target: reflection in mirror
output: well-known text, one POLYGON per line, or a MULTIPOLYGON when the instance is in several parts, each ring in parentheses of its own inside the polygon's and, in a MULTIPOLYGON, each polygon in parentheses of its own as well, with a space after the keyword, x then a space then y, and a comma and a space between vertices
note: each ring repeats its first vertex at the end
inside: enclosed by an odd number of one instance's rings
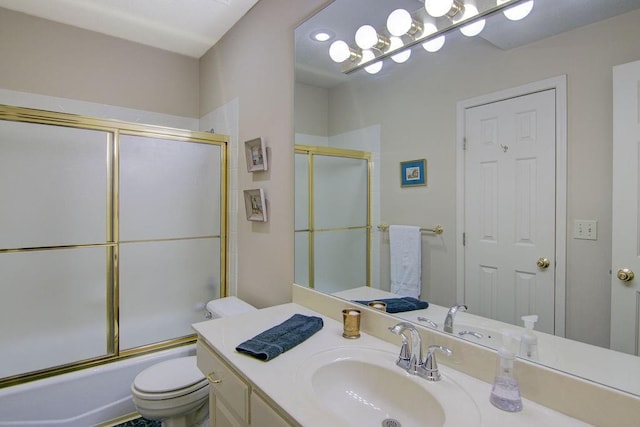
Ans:
MULTIPOLYGON (((421 233, 420 298, 431 303, 428 309, 396 314, 404 319, 442 330, 448 307, 463 302, 470 310, 456 313, 453 332, 461 338, 496 348, 506 327, 515 333, 519 352, 520 338, 525 332, 522 315, 539 315, 534 332, 538 340, 537 362, 639 395, 640 386, 628 380, 640 376, 640 357, 609 350, 614 344, 611 329, 611 288, 621 284, 611 277, 611 225, 613 67, 640 59, 640 1, 573 1, 536 0, 530 14, 520 21, 511 21, 501 13, 485 17, 484 30, 472 39, 455 30, 445 33, 445 45, 435 53, 414 45, 409 59, 401 64, 384 58, 381 70, 373 76, 363 69, 344 74, 342 65, 330 60, 329 45, 339 39, 354 47, 357 28, 368 23, 384 35, 387 17, 397 8, 418 11, 424 4, 414 0, 337 0, 296 29, 295 139, 297 144, 357 149, 371 153, 374 173, 371 207, 371 282, 335 276, 326 291, 348 299, 368 300, 392 297, 389 234, 375 227, 383 223, 429 228, 442 223, 444 234, 421 233), (400 162, 427 158, 427 186, 405 187, 401 186, 400 162), (493 255, 501 264, 482 258, 499 245, 493 242, 508 240, 517 242, 493 255), (310 34, 324 29, 335 37, 325 42, 313 41, 310 34), (608 367, 595 373, 580 366, 578 359, 608 367), (584 220, 598 228, 583 235, 584 220), (505 284, 498 277, 501 271, 509 272, 505 284), (503 132, 510 132, 512 142, 505 143, 503 132), (475 150, 490 147, 490 155, 475 150)), ((308 267, 308 252, 296 250, 296 270, 308 267)), ((631 334, 621 340, 637 341, 638 329, 630 328, 631 334)), ((332 204, 332 209, 349 209, 342 201, 332 204)), ((440 29, 442 18, 426 18, 440 29)), ((296 210, 303 192, 296 190, 296 210)), ((409 34, 401 37, 408 44, 409 34)))
POLYGON ((323 292, 331 293, 345 289, 339 283, 351 283, 370 286, 371 247, 370 190, 371 185, 370 172, 370 153, 353 150, 296 145, 296 178, 295 191, 296 197, 295 222, 296 283, 308 286, 323 292))

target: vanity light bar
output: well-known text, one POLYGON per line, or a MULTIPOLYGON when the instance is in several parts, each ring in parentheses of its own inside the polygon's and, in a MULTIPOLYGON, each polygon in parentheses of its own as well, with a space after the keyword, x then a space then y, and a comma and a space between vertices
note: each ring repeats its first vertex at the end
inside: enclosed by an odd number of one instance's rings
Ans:
MULTIPOLYGON (((498 13, 516 5, 530 0, 489 0, 477 0, 476 4, 478 8, 478 14, 466 19, 454 22, 451 17, 446 16, 439 18, 428 18, 435 20, 438 30, 429 34, 424 34, 416 33, 412 35, 407 34, 401 37, 405 43, 401 47, 393 48, 386 46, 385 50, 373 49, 367 50, 373 53, 373 57, 368 55, 369 59, 362 55, 362 49, 350 47, 352 51, 360 53, 359 55, 352 55, 342 63, 342 73, 348 74, 372 65, 376 62, 383 60, 411 48, 416 45, 430 41, 455 30, 481 20, 488 16, 498 13)), ((411 14, 414 20, 420 22, 426 13, 423 8, 411 14)), ((385 29, 377 32, 378 34, 385 35, 389 32, 385 29)))

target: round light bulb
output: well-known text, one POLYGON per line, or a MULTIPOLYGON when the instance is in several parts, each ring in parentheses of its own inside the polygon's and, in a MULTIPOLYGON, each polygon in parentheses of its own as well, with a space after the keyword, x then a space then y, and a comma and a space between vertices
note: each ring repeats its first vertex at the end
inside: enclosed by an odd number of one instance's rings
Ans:
POLYGON ((438 37, 437 37, 422 44, 423 48, 427 51, 431 53, 434 53, 440 50, 443 46, 445 42, 445 36, 443 35, 438 37))
POLYGON ((403 9, 396 9, 388 16, 387 23, 387 28, 390 33, 394 36, 399 37, 407 33, 411 29, 412 23, 412 18, 409 12, 403 9))
MULTIPOLYGON (((422 44, 423 48, 427 51, 431 53, 436 52, 442 48, 445 42, 445 37, 446 36, 442 35, 437 37, 422 44)), ((424 28, 424 34, 427 35, 435 33, 437 31, 437 27, 432 23, 425 23, 424 28)))
MULTIPOLYGON (((526 17, 532 11, 534 4, 534 0, 529 0, 512 7, 510 7, 504 10, 503 13, 509 20, 516 21, 520 20, 526 17)), ((505 3, 505 2, 509 0, 498 0, 498 5, 505 3)))
MULTIPOLYGON (((464 35, 468 37, 472 37, 477 35, 481 33, 484 28, 486 23, 485 19, 481 19, 474 22, 461 27, 460 30, 464 35)), ((478 15, 478 10, 475 5, 470 4, 466 4, 464 12, 461 18, 455 22, 464 21, 478 15)))
POLYGON ((369 49, 375 46, 378 42, 378 35, 374 27, 370 25, 362 25, 356 32, 355 37, 355 41, 358 46, 362 49, 369 49))
POLYGON ((434 17, 440 17, 446 15, 452 8, 455 0, 425 0, 425 8, 428 14, 434 17))
MULTIPOLYGON (((411 55, 411 50, 408 48, 400 52, 391 56, 392 60, 397 63, 403 63, 407 61, 411 55)), ((402 48, 405 45, 399 37, 390 37, 390 45, 389 50, 392 51, 402 48)))
MULTIPOLYGON (((382 69, 383 65, 382 61, 377 61, 373 63, 364 67, 365 71, 370 74, 376 74, 382 69)), ((375 57, 372 51, 368 50, 363 51, 361 63, 364 63, 374 59, 375 57)))
POLYGON ((330 45, 329 51, 329 55, 332 60, 337 63, 343 62, 351 56, 351 52, 349 47, 347 43, 341 40, 337 40, 330 45))

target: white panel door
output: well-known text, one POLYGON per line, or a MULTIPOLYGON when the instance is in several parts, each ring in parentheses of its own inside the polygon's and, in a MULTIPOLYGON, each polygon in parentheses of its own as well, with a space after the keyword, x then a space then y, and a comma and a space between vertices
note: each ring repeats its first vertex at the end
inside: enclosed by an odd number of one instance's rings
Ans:
POLYGON ((464 296, 470 312, 509 323, 522 325, 521 316, 536 313, 540 319, 535 329, 554 334, 555 278, 555 156, 556 150, 555 115, 555 90, 551 89, 467 109, 465 113, 465 202, 464 213, 465 250, 464 296), (536 262, 541 258, 549 260, 549 267, 539 267, 536 262))
POLYGON ((638 355, 640 338, 640 287, 638 283, 640 276, 628 281, 619 278, 620 270, 628 269, 640 275, 640 231, 638 226, 640 219, 640 178, 639 174, 640 156, 640 60, 632 63, 617 66, 613 68, 613 183, 612 200, 613 204, 612 219, 612 283, 611 306, 611 349, 638 355))

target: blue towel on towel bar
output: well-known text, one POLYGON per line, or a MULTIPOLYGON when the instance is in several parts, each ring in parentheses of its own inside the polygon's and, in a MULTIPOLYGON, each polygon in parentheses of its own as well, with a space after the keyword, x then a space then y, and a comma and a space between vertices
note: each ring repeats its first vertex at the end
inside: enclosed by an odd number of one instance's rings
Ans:
POLYGON ((385 302, 387 306, 386 307, 386 312, 390 313, 394 313, 424 309, 429 306, 428 302, 419 300, 415 298, 411 297, 401 297, 397 298, 380 299, 367 301, 354 301, 360 304, 366 305, 370 302, 377 301, 385 302))
POLYGON ((236 347, 236 351, 249 355, 261 360, 266 361, 270 360, 287 351, 309 338, 323 327, 323 321, 320 317, 295 314, 284 322, 269 329, 242 343, 236 347))

